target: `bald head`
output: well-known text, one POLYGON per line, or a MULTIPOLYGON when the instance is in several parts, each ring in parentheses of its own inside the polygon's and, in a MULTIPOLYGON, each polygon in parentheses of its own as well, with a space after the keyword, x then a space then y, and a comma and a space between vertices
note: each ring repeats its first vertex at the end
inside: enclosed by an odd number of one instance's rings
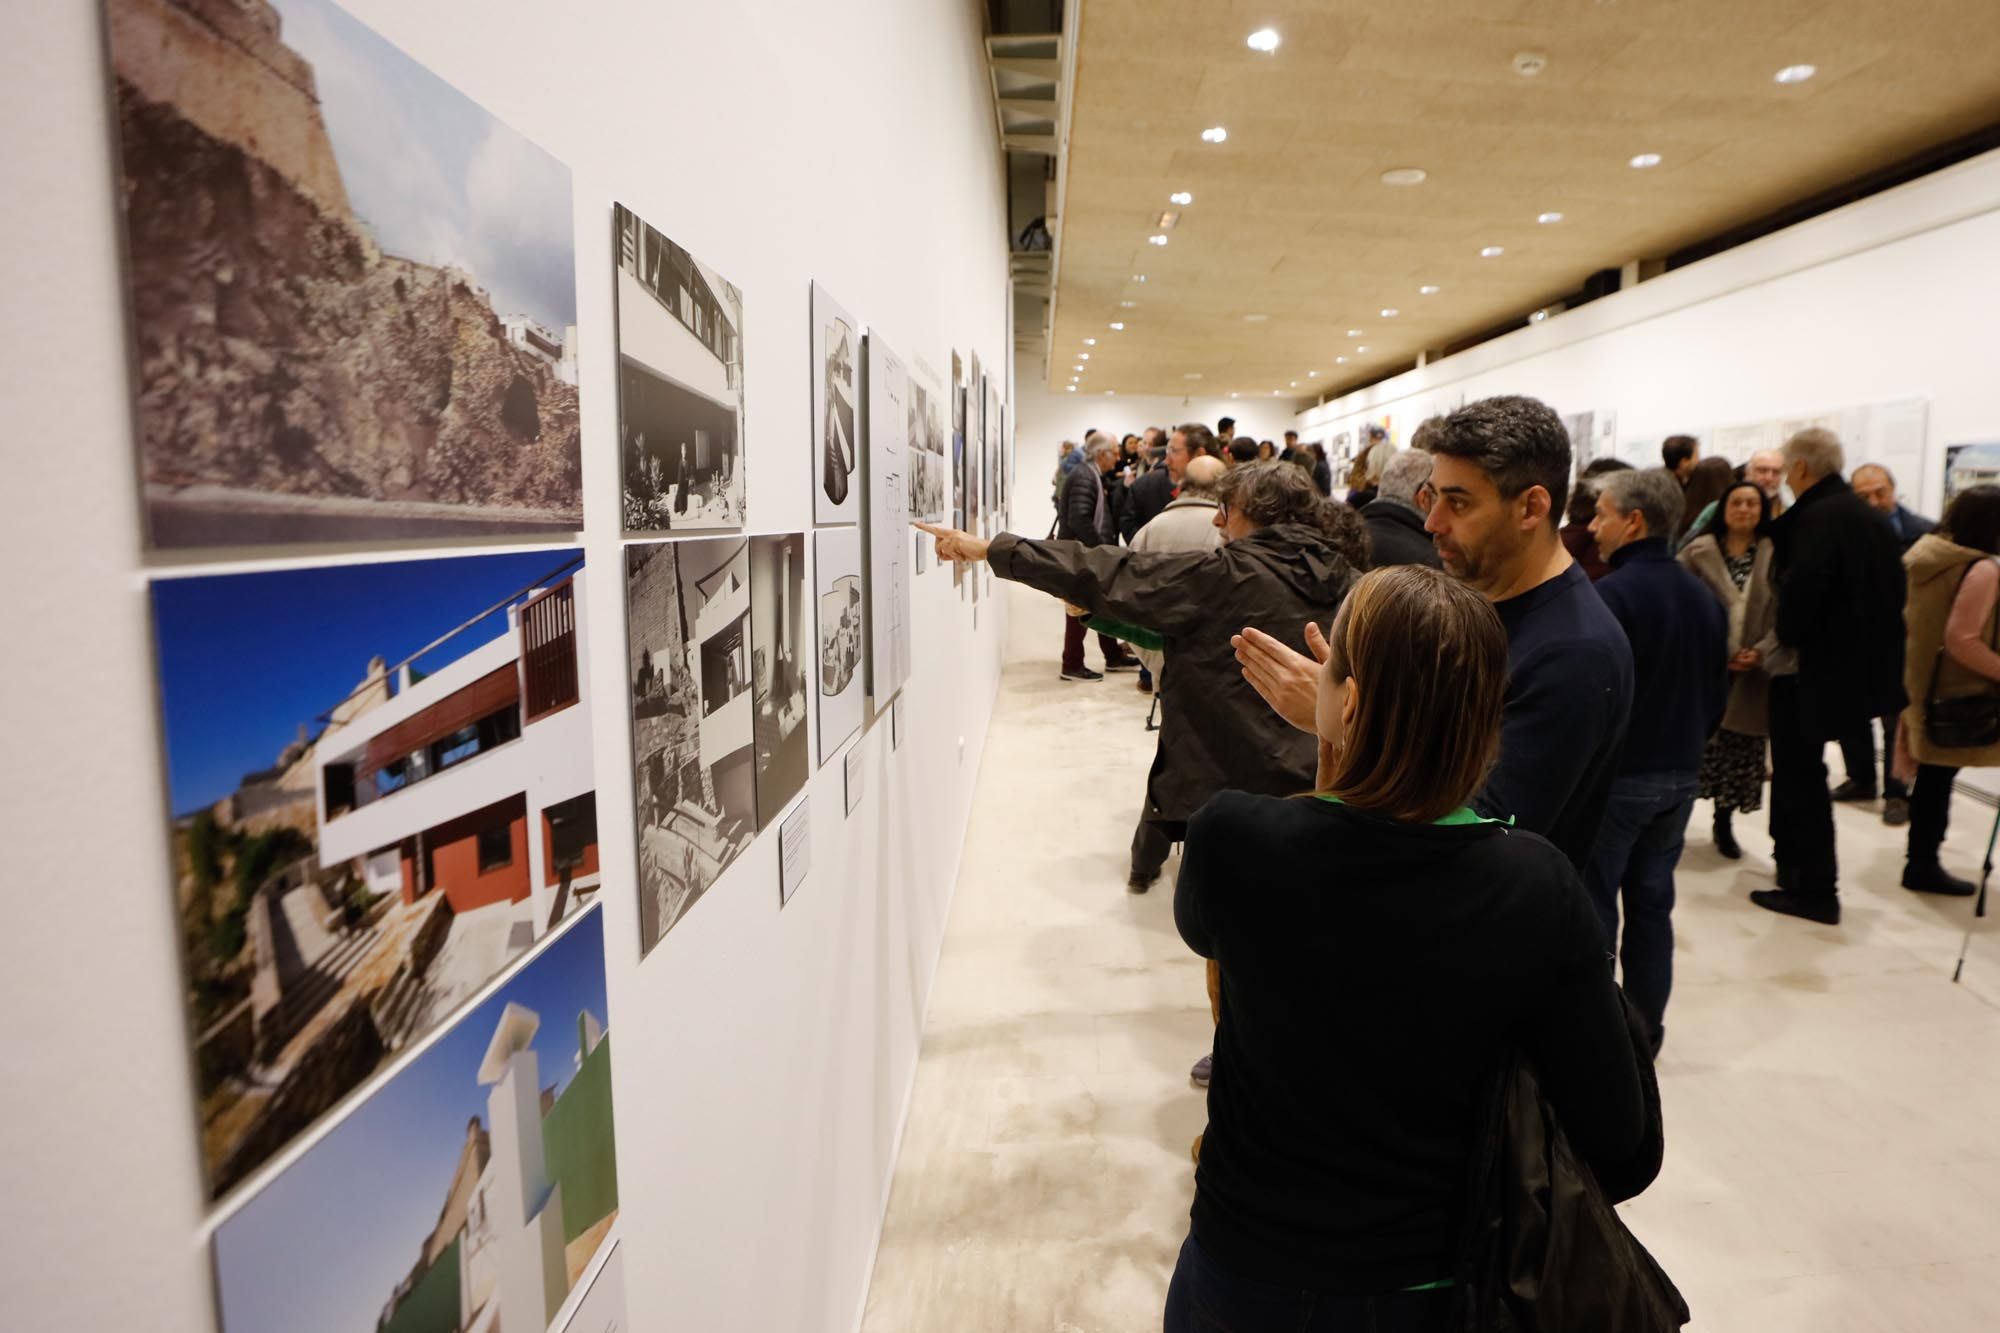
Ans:
POLYGON ((1182 497, 1213 498, 1216 486, 1227 470, 1223 461, 1204 454, 1187 462, 1181 482, 1180 493, 1182 497))
POLYGON ((1745 467, 1745 479, 1751 481, 1764 491, 1767 497, 1776 498, 1784 480, 1784 465, 1781 453, 1776 450, 1764 450, 1752 454, 1745 467))

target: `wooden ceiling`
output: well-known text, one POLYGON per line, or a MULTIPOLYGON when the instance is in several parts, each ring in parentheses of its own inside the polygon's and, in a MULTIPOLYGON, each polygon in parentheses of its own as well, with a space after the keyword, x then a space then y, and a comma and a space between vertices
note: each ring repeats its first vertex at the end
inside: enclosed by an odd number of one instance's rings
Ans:
POLYGON ((1591 272, 1675 251, 2000 120, 2000 0, 1116 0, 1082 0, 1049 382, 1059 392, 1078 374, 1080 391, 1316 398, 1413 364, 1418 355, 1516 318, 1577 289, 1591 272), (1174 191, 1193 193, 1162 248, 1148 243, 1174 191), (1411 166, 1429 173, 1419 187, 1386 187, 1381 173, 1411 166), (1282 37, 1275 53, 1252 51, 1247 35, 1268 26, 1282 37), (1517 75, 1513 59, 1527 51, 1547 58, 1538 77, 1517 75), (1795 63, 1816 66, 1813 78, 1785 86, 1773 76, 1795 63), (1641 152, 1661 155, 1649 171, 1628 165, 1641 152), (1225 143, 1201 141, 1210 126, 1226 127, 1225 143))

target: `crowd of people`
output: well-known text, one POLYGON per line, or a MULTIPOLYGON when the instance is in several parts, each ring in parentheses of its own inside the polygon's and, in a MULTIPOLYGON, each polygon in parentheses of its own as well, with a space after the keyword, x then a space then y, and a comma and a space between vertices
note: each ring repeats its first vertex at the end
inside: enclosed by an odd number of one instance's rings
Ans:
POLYGON ((1228 419, 1063 447, 1055 531, 1043 541, 932 528, 940 560, 977 561, 1067 604, 1063 678, 1088 680, 1081 647, 1094 630, 1114 671, 1130 663, 1158 682, 1161 726, 1132 848, 1128 888, 1145 893, 1181 844, 1174 913, 1184 941, 1207 960, 1216 1038, 1192 1072, 1208 1089, 1209 1127, 1198 1141, 1193 1222, 1167 1297, 1166 1327, 1443 1329, 1466 1294, 1466 1168, 1491 1133, 1484 1088, 1509 1058, 1529 1063, 1564 1132, 1608 1198, 1630 1197, 1657 1173, 1663 1141, 1651 1064, 1664 1042, 1672 978, 1675 877, 1695 802, 1712 801, 1716 851, 1740 859, 1734 819, 1768 804, 1775 873, 1749 902, 1784 916, 1837 925, 1841 910, 1833 802, 1884 800, 1884 821, 1909 827, 1903 887, 1922 894, 1972 894, 1939 863, 1957 768, 2000 763, 2000 485, 1964 490, 1935 526, 1904 508, 1886 467, 1847 468, 1841 440, 1813 427, 1736 466, 1675 435, 1654 469, 1599 459, 1575 474, 1567 430, 1545 403, 1512 395, 1476 401, 1422 425, 1404 450, 1371 430, 1336 499, 1321 446, 1238 440, 1228 419), (1844 750, 1847 781, 1828 790, 1827 744, 1844 750))

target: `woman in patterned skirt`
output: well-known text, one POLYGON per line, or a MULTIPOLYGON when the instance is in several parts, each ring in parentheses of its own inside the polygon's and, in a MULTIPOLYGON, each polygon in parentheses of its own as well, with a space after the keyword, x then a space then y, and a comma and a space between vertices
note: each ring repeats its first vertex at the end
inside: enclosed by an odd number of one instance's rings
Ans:
POLYGON ((1771 568, 1770 501, 1756 484, 1744 480, 1727 489, 1709 521, 1680 552, 1679 560, 1709 587, 1728 613, 1729 669, 1735 677, 1722 725, 1709 742, 1703 758, 1698 796, 1714 801, 1714 841, 1719 853, 1732 860, 1742 856, 1732 828, 1732 813, 1760 809, 1765 778, 1770 657, 1779 649, 1775 633, 1776 597, 1771 568))

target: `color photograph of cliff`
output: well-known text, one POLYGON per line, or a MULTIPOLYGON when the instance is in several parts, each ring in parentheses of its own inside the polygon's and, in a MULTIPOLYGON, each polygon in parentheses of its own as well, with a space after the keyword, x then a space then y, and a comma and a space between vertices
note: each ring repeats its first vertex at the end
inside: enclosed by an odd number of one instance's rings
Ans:
POLYGON ((151 547, 204 548, 576 531, 582 519, 571 182, 569 170, 328 0, 106 0, 118 116, 136 375, 136 431, 151 547))

